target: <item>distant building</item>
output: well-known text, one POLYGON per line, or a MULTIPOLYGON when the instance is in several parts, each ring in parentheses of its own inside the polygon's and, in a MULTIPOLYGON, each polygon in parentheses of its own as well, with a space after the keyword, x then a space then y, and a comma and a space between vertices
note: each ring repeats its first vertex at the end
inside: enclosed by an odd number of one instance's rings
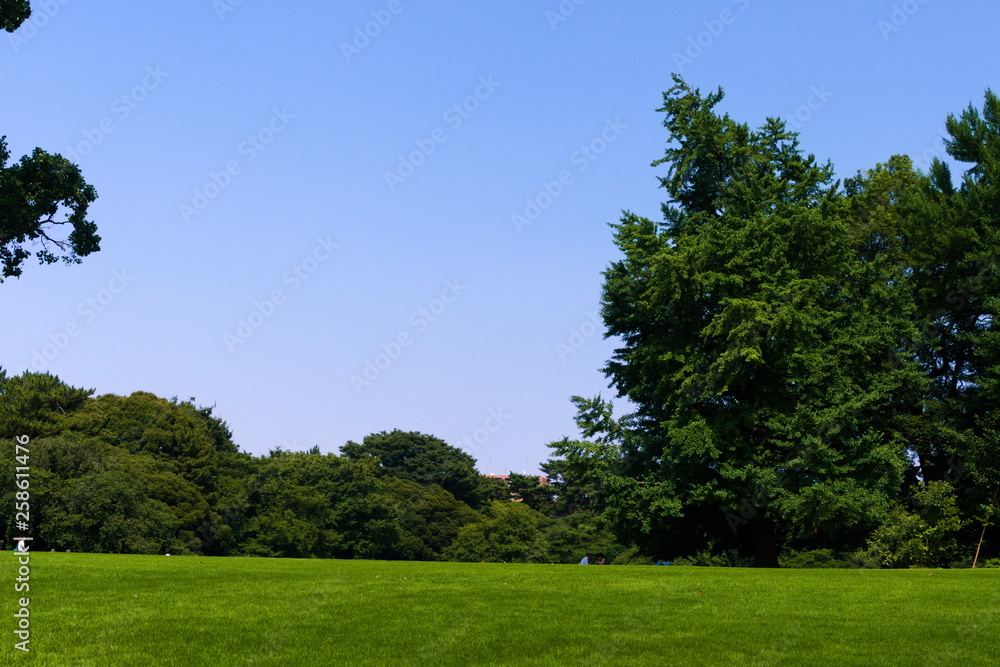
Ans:
MULTIPOLYGON (((499 475, 487 474, 481 476, 488 478, 502 480, 504 483, 509 485, 509 475, 499 475)), ((549 485, 548 477, 542 476, 538 476, 538 481, 539 485, 549 485)), ((513 497, 512 501, 517 502, 521 502, 524 500, 519 497, 513 497)), ((509 495, 516 496, 515 492, 511 491, 509 495)))
MULTIPOLYGON (((484 474, 483 477, 502 480, 506 482, 509 481, 509 475, 504 475, 484 474)), ((538 476, 539 485, 549 485, 548 477, 543 476, 538 476)))

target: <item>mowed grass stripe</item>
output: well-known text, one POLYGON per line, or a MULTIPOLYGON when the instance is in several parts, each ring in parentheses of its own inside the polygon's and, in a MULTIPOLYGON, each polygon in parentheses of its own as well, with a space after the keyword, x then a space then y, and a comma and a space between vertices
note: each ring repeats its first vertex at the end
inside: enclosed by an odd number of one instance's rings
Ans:
POLYGON ((144 556, 36 552, 31 559, 32 655, 13 650, 16 555, 7 551, 0 559, 6 583, 4 664, 73 665, 525 665, 860 665, 1000 665, 1000 570, 760 570, 662 567, 608 567, 144 556))

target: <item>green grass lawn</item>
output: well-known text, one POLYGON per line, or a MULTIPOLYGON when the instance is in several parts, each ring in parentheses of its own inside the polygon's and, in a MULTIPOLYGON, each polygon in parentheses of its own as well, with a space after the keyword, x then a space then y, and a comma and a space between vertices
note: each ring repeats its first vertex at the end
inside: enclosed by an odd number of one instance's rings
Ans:
POLYGON ((3 665, 283 665, 708 665, 1000 665, 1000 570, 764 570, 658 567, 469 564, 34 553, 31 559, 31 654, 15 650, 16 554, 0 553, 3 591, 3 665))

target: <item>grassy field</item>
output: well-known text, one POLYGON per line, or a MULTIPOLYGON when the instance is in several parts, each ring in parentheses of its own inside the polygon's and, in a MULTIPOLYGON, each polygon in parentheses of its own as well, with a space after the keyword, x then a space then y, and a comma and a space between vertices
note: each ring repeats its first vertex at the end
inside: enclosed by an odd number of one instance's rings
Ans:
POLYGON ((3 664, 76 665, 458 665, 999 665, 1000 657, 1000 570, 957 571, 759 570, 664 567, 602 567, 183 557, 37 553, 31 556, 31 654, 14 650, 18 593, 14 592, 16 553, 0 553, 3 591, 3 664))

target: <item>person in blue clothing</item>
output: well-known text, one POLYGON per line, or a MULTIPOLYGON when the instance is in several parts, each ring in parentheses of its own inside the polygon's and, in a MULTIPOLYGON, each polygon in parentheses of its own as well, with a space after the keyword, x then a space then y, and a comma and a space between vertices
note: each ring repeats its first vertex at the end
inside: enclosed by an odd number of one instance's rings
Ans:
POLYGON ((584 556, 580 562, 581 565, 589 565, 589 554, 588 554, 584 556))

